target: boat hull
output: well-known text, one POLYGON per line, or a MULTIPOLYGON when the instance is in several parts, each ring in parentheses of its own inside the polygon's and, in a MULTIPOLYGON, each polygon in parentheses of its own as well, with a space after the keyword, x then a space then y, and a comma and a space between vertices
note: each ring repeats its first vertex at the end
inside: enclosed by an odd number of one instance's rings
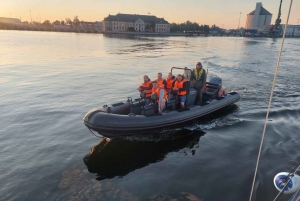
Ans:
POLYGON ((190 107, 185 110, 176 110, 152 116, 136 115, 122 115, 104 112, 102 108, 98 108, 94 109, 87 113, 83 119, 84 123, 89 129, 93 130, 106 137, 118 137, 131 135, 135 135, 152 132, 163 128, 172 126, 177 124, 186 122, 197 118, 203 116, 239 101, 240 97, 238 93, 234 92, 232 93, 228 93, 224 98, 217 100, 213 100, 202 106, 196 106, 190 107))

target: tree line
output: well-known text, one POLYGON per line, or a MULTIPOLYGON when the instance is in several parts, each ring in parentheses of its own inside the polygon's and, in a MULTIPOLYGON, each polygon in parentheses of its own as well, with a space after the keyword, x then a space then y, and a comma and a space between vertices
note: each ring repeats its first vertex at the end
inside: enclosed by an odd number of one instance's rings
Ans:
POLYGON ((206 33, 209 33, 210 29, 209 25, 199 25, 199 24, 195 22, 191 22, 188 20, 187 22, 181 23, 171 23, 170 26, 170 31, 173 32, 177 32, 190 31, 194 31, 206 33))
MULTIPOLYGON (((36 25, 43 25, 47 27, 50 27, 56 25, 70 25, 72 27, 78 27, 80 23, 80 21, 78 17, 79 16, 75 16, 72 21, 71 18, 67 18, 64 20, 56 20, 52 22, 51 22, 48 20, 46 20, 43 22, 42 23, 34 22, 36 25)), ((29 22, 27 21, 25 21, 22 23, 29 24, 29 22)))
MULTIPOLYGON (((170 31, 173 32, 193 31, 197 32, 208 33, 211 31, 216 30, 221 30, 221 28, 215 25, 212 25, 211 27, 208 25, 199 25, 198 23, 194 22, 192 22, 188 20, 189 21, 187 21, 183 23, 171 23, 170 26, 170 31)), ((35 22, 35 24, 40 24, 44 26, 49 27, 56 25, 70 25, 71 28, 76 28, 79 26, 80 22, 80 21, 77 15, 73 19, 73 20, 70 18, 65 18, 65 20, 56 20, 52 22, 51 22, 48 20, 46 20, 42 23, 35 22)), ((150 30, 152 28, 154 32, 154 28, 155 24, 154 22, 150 24, 152 25, 147 24, 146 29, 146 30, 150 30)), ((29 22, 27 21, 22 22, 25 23, 29 24, 29 22)))

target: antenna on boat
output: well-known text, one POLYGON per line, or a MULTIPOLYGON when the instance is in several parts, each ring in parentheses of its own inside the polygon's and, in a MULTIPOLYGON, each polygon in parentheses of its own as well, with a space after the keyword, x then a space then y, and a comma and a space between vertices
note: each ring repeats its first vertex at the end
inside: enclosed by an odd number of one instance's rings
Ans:
POLYGON ((287 26, 289 19, 290 14, 293 1, 294 0, 291 0, 288 14, 287 19, 285 26, 280 49, 277 60, 276 68, 275 70, 273 82, 271 90, 270 97, 267 110, 266 117, 263 130, 261 141, 258 154, 255 170, 254 175, 249 201, 251 201, 254 187, 256 177, 258 166, 259 161, 262 147, 263 142, 265 134, 266 127, 268 120, 269 113, 273 95, 274 90, 276 81, 276 79, 279 67, 280 60, 284 42, 287 26))

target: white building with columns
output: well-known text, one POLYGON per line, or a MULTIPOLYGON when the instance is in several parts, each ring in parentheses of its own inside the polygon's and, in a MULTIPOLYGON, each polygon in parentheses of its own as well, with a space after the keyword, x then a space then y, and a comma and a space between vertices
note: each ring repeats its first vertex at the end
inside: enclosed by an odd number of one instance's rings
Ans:
POLYGON ((102 30, 105 31, 123 32, 125 31, 146 32, 160 32, 158 33, 170 32, 170 24, 163 18, 158 18, 155 16, 148 15, 126 14, 120 14, 120 13, 116 15, 110 15, 103 20, 102 23, 102 30))
POLYGON ((271 23, 272 18, 272 14, 264 8, 261 2, 257 2, 259 3, 256 3, 256 7, 255 10, 248 14, 247 15, 245 29, 265 29, 267 28, 268 30, 271 23))

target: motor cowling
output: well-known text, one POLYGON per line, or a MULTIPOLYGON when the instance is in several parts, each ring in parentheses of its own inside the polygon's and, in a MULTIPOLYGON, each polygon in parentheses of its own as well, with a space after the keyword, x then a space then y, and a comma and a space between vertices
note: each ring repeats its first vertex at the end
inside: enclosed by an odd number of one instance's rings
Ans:
POLYGON ((222 87, 222 78, 216 76, 211 78, 210 79, 208 83, 208 84, 212 84, 219 87, 219 91, 222 87))

